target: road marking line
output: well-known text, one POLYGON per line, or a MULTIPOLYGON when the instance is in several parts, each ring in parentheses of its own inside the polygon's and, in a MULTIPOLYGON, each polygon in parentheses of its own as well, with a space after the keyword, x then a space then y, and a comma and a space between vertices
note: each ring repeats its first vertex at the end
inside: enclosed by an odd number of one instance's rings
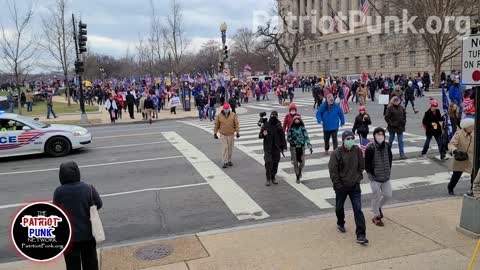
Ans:
POLYGON ((86 149, 93 150, 102 149, 119 148, 128 147, 137 146, 148 145, 159 144, 168 143, 168 141, 157 141, 159 142, 142 143, 138 144, 134 144, 118 145, 111 146, 97 147, 88 148, 86 149))
MULTIPOLYGON (((79 166, 79 168, 86 168, 97 167, 106 166, 117 165, 134 163, 152 161, 164 160, 171 159, 182 158, 183 156, 178 155, 180 156, 174 156, 164 157, 145 159, 138 160, 134 160, 115 162, 106 163, 87 165, 79 166)), ((0 173, 0 175, 12 175, 19 174, 34 173, 52 171, 56 171, 60 169, 58 168, 51 168, 47 169, 42 169, 36 170, 22 171, 8 172, 0 173)))
POLYGON ((274 108, 263 107, 252 105, 244 105, 243 107, 255 109, 261 110, 272 111, 273 109, 274 108))
POLYGON ((163 135, 179 152, 183 154, 192 165, 224 202, 226 205, 239 220, 255 219, 256 220, 268 218, 269 216, 240 186, 203 153, 193 145, 184 139, 183 139, 177 132, 164 132, 163 135))
MULTIPOLYGON (((99 195, 103 198, 132 194, 144 192, 154 191, 169 190, 184 188, 208 185, 208 183, 204 182, 206 183, 201 183, 182 185, 165 187, 157 188, 152 188, 122 192, 99 195)), ((22 203, 18 204, 0 205, 0 209, 16 208, 29 204, 27 203, 22 203)))
POLYGON ((130 134, 118 135, 112 136, 94 137, 95 140, 102 139, 120 138, 125 137, 133 137, 142 136, 155 135, 162 134, 162 132, 152 132, 150 133, 144 133, 130 134))

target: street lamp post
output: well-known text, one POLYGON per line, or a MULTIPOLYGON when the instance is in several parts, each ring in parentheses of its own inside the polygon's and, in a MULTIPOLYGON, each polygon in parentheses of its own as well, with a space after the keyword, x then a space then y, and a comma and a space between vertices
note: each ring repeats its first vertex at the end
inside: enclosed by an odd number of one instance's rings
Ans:
MULTIPOLYGON (((226 23, 224 22, 220 25, 220 29, 222 41, 222 49, 226 51, 226 34, 228 27, 226 23)), ((222 61, 221 59, 220 66, 220 76, 224 76, 224 72, 223 74, 224 69, 228 68, 227 59, 228 61, 228 59, 224 57, 222 61)), ((229 90, 225 89, 225 101, 228 102, 228 91, 229 90)))

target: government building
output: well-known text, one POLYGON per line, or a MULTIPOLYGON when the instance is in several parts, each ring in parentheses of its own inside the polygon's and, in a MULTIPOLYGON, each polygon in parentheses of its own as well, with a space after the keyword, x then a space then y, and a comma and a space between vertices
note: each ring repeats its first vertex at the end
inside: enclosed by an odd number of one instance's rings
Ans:
MULTIPOLYGON (((386 76, 397 74, 415 75, 419 72, 428 72, 433 76, 434 68, 433 62, 420 34, 388 33, 393 32, 394 27, 392 23, 382 25, 386 29, 391 29, 392 31, 380 31, 373 33, 368 28, 369 23, 361 23, 360 8, 360 0, 281 0, 281 9, 285 14, 289 12, 295 16, 306 16, 317 21, 319 26, 326 25, 321 23, 321 18, 332 18, 332 16, 342 14, 348 17, 343 20, 337 19, 337 28, 343 27, 347 33, 341 33, 341 30, 335 31, 321 35, 317 32, 314 39, 306 42, 301 46, 294 63, 294 70, 302 76, 344 76, 358 74, 365 72, 371 75, 382 75, 386 76), (358 13, 356 17, 348 16, 351 11, 358 13), (346 27, 351 24, 355 27, 346 27)), ((371 17, 372 22, 380 21, 380 14, 384 16, 398 16, 402 19, 402 12, 394 10, 388 0, 367 0, 369 5, 366 15, 371 17)), ((461 70, 461 53, 457 56, 442 65, 442 70, 448 74, 453 70, 461 70)), ((280 68, 289 69, 280 58, 280 68)), ((456 41, 453 46, 461 46, 461 41, 456 41)), ((446 53, 450 52, 453 48, 447 48, 446 53)), ((374 23, 370 28, 375 28, 374 23)))

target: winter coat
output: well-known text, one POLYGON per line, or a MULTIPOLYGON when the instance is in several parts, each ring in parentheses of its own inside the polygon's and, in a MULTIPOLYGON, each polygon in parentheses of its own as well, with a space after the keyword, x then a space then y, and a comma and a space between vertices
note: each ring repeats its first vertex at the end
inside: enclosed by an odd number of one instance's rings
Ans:
POLYGON ((287 135, 287 140, 291 147, 301 148, 302 147, 306 145, 310 150, 312 147, 307 131, 303 122, 301 119, 302 118, 298 116, 293 118, 295 119, 293 120, 299 119, 300 121, 300 125, 298 126, 291 125, 287 135))
POLYGON ((151 98, 147 98, 144 102, 144 109, 154 109, 154 103, 152 99, 151 98))
POLYGON ((442 126, 443 118, 440 111, 437 108, 435 113, 430 109, 426 111, 422 121, 423 126, 425 129, 427 137, 428 136, 432 136, 437 137, 442 135, 442 126))
POLYGON ((366 113, 364 115, 360 114, 356 116, 354 124, 352 131, 354 134, 357 130, 360 133, 369 133, 369 125, 371 125, 372 124, 370 116, 366 113))
POLYGON ((93 206, 92 202, 96 205, 98 209, 102 208, 103 203, 96 189, 92 186, 80 181, 81 180, 80 171, 77 165, 73 161, 61 164, 59 175, 61 186, 56 188, 53 197, 53 203, 61 207, 66 213, 69 216, 73 231, 73 242, 79 242, 93 240, 90 218, 90 206, 93 206))
POLYGON ((344 147, 337 148, 331 156, 328 166, 329 168, 330 178, 333 184, 334 190, 341 190, 345 188, 351 188, 355 186, 360 183, 363 178, 363 173, 365 166, 363 154, 358 146, 354 145, 349 151, 344 147))
POLYGON ((359 87, 357 94, 362 97, 365 99, 363 100, 366 100, 368 93, 367 88, 365 87, 359 87))
POLYGON ((385 116, 385 120, 388 125, 387 129, 389 132, 393 132, 397 133, 406 131, 405 130, 406 122, 406 113, 405 108, 404 108, 400 105, 396 106, 392 105, 389 105, 386 112, 385 116))
POLYGON ((231 136, 240 131, 239 122, 237 115, 234 112, 230 112, 227 116, 223 110, 218 114, 218 115, 215 120, 214 133, 215 134, 219 133, 225 136, 231 136))
POLYGON ((415 92, 413 88, 408 86, 407 86, 405 90, 405 100, 415 100, 415 92))
POLYGON ((448 168, 452 171, 459 171, 470 174, 472 171, 473 162, 474 142, 474 131, 470 135, 462 129, 459 129, 455 134, 448 145, 448 150, 453 153, 456 150, 462 151, 468 154, 469 159, 465 161, 458 161, 452 158, 448 168))
POLYGON ((205 105, 205 100, 204 96, 200 95, 197 95, 195 98, 195 104, 198 108, 199 107, 203 108, 205 105))
POLYGON ((460 107, 460 103, 462 102, 462 94, 461 89, 457 86, 454 85, 450 87, 449 92, 449 97, 452 103, 453 102, 457 102, 457 106, 458 104, 460 107))
POLYGON ((283 131, 286 132, 287 132, 290 127, 292 123, 294 118, 298 116, 300 117, 301 115, 297 113, 297 108, 295 104, 293 102, 291 105, 290 103, 289 109, 286 115, 285 116, 283 124, 283 131), (296 113, 294 115, 290 114, 290 110, 291 112, 293 109, 296 113))
POLYGON ((323 131, 331 131, 338 130, 340 124, 341 126, 345 125, 345 117, 343 112, 339 105, 335 103, 331 106, 328 105, 328 102, 324 102, 317 111, 316 116, 318 124, 323 123, 323 131))
POLYGON ((126 104, 129 105, 133 105, 135 102, 135 97, 130 93, 131 94, 127 94, 126 99, 126 104))
POLYGON ((117 110, 118 108, 116 104, 115 100, 111 99, 113 100, 107 99, 105 103, 105 107, 107 111, 110 111, 110 109, 117 110))
POLYGON ((287 146, 284 133, 282 127, 281 122, 277 120, 276 123, 272 123, 272 119, 271 119, 265 123, 265 124, 261 129, 259 135, 259 139, 263 139, 263 149, 265 154, 269 153, 278 152, 282 152, 287 150, 287 146), (267 134, 266 136, 262 133, 266 130, 267 134))
POLYGON ((365 152, 365 169, 369 176, 370 180, 383 183, 390 179, 393 157, 391 149, 387 142, 383 142, 381 145, 375 142, 368 146, 365 152))

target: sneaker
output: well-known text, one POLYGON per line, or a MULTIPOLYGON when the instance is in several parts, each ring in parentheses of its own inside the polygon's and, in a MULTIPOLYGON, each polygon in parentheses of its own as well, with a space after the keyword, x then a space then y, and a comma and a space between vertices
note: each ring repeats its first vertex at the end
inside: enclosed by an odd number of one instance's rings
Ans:
POLYGON ((233 166, 233 163, 231 161, 226 164, 229 166, 233 166))
POLYGON ((337 227, 339 231, 339 232, 344 233, 346 233, 346 230, 344 226, 338 225, 338 227, 337 227))
POLYGON ((455 195, 454 191, 450 190, 448 190, 448 194, 451 196, 455 196, 455 195))
POLYGON ((265 184, 267 186, 271 186, 271 184, 270 180, 267 180, 265 184))
POLYGON ((384 225, 383 221, 378 217, 376 217, 372 219, 372 221, 376 226, 383 227, 384 225))
POLYGON ((380 213, 379 217, 380 219, 384 218, 383 212, 381 208, 379 208, 379 213, 380 213))
POLYGON ((369 243, 368 238, 367 240, 364 236, 360 236, 358 237, 357 238, 357 243, 362 244, 367 244, 369 243))
POLYGON ((223 166, 224 169, 228 167, 228 164, 226 163, 224 163, 223 166))

